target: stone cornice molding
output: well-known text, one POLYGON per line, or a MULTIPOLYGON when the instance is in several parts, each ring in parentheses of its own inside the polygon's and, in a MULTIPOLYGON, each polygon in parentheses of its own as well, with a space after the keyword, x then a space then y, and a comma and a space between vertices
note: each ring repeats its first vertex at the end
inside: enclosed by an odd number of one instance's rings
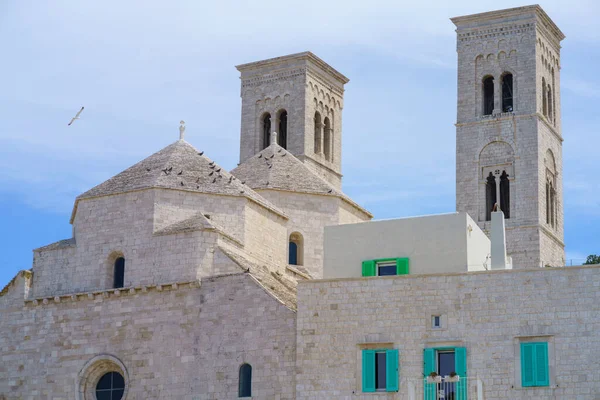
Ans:
POLYGON ((499 33, 497 32, 485 32, 496 29, 491 25, 505 25, 508 23, 513 23, 528 30, 532 28, 531 19, 534 19, 537 25, 548 31, 559 42, 565 38, 564 34, 539 5, 528 6, 513 8, 502 10, 462 16, 450 18, 457 28, 457 33, 460 39, 464 34, 466 38, 473 36, 481 38, 481 35, 499 33), (483 32, 477 28, 486 22, 486 28, 483 32), (459 31, 467 31, 464 33, 459 33, 459 31), (503 24, 502 20, 507 20, 503 24))
POLYGON ((243 64, 236 66, 236 69, 241 72, 249 70, 260 69, 266 67, 271 67, 282 64, 288 63, 293 60, 304 61, 309 65, 312 63, 337 79, 342 85, 348 83, 349 79, 318 57, 309 51, 298 53, 289 55, 243 64))
POLYGON ((97 290, 86 292, 81 292, 69 294, 53 295, 44 296, 30 299, 25 299, 25 304, 35 306, 42 305, 46 305, 50 303, 73 302, 85 300, 93 300, 99 298, 110 298, 134 295, 142 293, 143 294, 150 292, 158 292, 176 290, 184 288, 198 288, 202 285, 200 280, 176 282, 161 284, 152 284, 139 286, 135 286, 116 289, 112 288, 111 289, 97 290))

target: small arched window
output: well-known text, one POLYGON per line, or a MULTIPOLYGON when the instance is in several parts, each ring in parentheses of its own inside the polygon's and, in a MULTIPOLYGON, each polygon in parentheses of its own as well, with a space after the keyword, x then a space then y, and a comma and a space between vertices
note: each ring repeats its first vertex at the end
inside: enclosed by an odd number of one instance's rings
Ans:
POLYGON ((265 113, 261 119, 262 133, 262 149, 263 149, 269 146, 270 142, 271 122, 271 116, 269 113, 265 113))
POLYGON ((506 219, 510 218, 510 186, 509 175, 504 170, 500 177, 500 207, 503 212, 506 219))
POLYGON ((238 397, 251 397, 251 391, 252 369, 251 365, 245 363, 240 366, 239 373, 239 386, 238 397))
POLYGON ((490 76, 486 76, 483 81, 483 115, 492 115, 494 108, 494 78, 490 76))
POLYGON ((278 140, 278 144, 282 147, 286 149, 287 149, 287 119, 288 115, 286 110, 281 110, 279 113, 278 119, 279 123, 278 140))
POLYGON ((301 234, 297 232, 295 232, 290 235, 289 242, 289 257, 288 264, 293 265, 303 265, 303 238, 301 234))
POLYGON ((321 135, 322 127, 321 116, 319 112, 315 112, 314 125, 314 153, 316 154, 321 152, 322 137, 321 135))
POLYGON ((553 100, 552 89, 551 85, 548 85, 548 90, 547 88, 548 95, 547 93, 548 109, 548 117, 551 122, 553 121, 553 100))
POLYGON ((491 171, 486 179, 486 221, 491 221, 491 213, 493 208, 496 203, 496 178, 491 171))
POLYGON ((542 78, 542 107, 543 115, 545 116, 549 115, 547 113, 547 94, 546 83, 545 78, 542 78))
POLYGON ((124 287, 124 281, 125 263, 125 259, 122 257, 120 257, 115 260, 114 267, 114 281, 113 288, 120 288, 124 287))
POLYGON ((323 139, 324 155, 326 159, 326 160, 330 160, 331 156, 331 136, 332 134, 331 129, 331 125, 330 121, 328 117, 326 117, 324 121, 324 141, 323 139))
POLYGON ((513 75, 509 73, 505 73, 502 78, 502 108, 503 112, 513 112, 513 75))

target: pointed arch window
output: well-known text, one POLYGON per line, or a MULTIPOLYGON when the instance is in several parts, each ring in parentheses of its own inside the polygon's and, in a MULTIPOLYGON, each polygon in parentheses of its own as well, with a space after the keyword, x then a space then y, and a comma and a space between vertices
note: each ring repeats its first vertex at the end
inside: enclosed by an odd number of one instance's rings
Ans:
POLYGON ((245 363, 240 366, 239 373, 239 386, 238 397, 242 398, 245 397, 252 397, 251 391, 252 381, 252 368, 250 364, 245 363))
POLYGON ((486 76, 483 81, 483 115, 492 115, 494 108, 494 78, 490 76, 486 76))
POLYGON ((262 149, 263 149, 269 146, 270 142, 271 122, 271 116, 269 113, 265 113, 261 119, 262 135, 262 149))
POLYGON ((319 112, 315 112, 314 125, 314 153, 316 154, 321 152, 322 138, 321 131, 322 133, 322 127, 321 116, 319 112))
POLYGON ((491 171, 486 179, 486 221, 491 221, 491 213, 494 206, 496 202, 496 178, 491 171))
POLYGON ((286 110, 280 110, 278 118, 279 123, 278 130, 279 128, 278 135, 278 144, 283 148, 287 149, 287 137, 288 119, 288 115, 286 110))
POLYGON ((324 155, 326 159, 326 160, 330 160, 331 156, 331 125, 330 120, 327 116, 324 121, 324 141, 323 139, 324 155))
POLYGON ((119 257, 115 260, 114 267, 114 279, 113 288, 120 288, 124 287, 124 280, 125 264, 125 260, 123 257, 119 257))
POLYGON ((503 112, 513 112, 513 75, 510 73, 505 73, 502 78, 502 108, 503 112))

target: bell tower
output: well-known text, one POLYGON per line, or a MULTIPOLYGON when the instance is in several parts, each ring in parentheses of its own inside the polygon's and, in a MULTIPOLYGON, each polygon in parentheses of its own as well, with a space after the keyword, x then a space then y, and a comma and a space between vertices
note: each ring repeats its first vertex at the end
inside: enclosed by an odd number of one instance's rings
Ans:
POLYGON ((560 96, 560 43, 565 37, 540 6, 535 5, 459 17, 451 19, 457 28, 458 78, 458 94, 456 136, 456 196, 457 210, 469 213, 486 233, 490 233, 492 209, 496 203, 505 214, 507 247, 514 268, 565 266, 563 221, 562 170, 562 142, 560 96))
POLYGON ((341 185, 341 171, 342 117, 344 85, 350 80, 310 52, 305 52, 236 66, 241 75, 241 87, 242 107, 240 161, 242 163, 269 145, 272 132, 278 132, 277 143, 293 154, 313 171, 339 189, 341 185))

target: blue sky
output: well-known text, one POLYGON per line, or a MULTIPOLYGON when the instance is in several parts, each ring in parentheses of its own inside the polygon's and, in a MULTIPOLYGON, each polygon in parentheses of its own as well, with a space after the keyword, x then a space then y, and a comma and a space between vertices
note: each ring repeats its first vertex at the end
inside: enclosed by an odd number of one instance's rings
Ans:
MULTIPOLYGON (((449 17, 523 5, 516 1, 466 0, 409 2, 365 0, 284 2, 278 1, 125 1, 105 0, 101 2, 8 0, 0 3, 0 47, 2 51, 0 98, 0 247, 5 260, 0 267, 0 288, 20 270, 31 268, 32 249, 71 236, 70 213, 76 196, 179 138, 177 124, 183 118, 187 124, 186 139, 228 169, 235 168, 239 154, 240 99, 239 78, 235 65, 310 49, 352 80, 346 87, 343 129, 344 190, 380 218, 455 211, 455 164, 456 72, 455 33, 449 17), (82 105, 86 107, 81 119, 69 128, 66 123, 82 105)), ((600 4, 595 1, 551 1, 541 4, 567 36, 562 49, 562 101, 564 148, 564 197, 567 258, 579 263, 590 253, 600 253, 600 179, 597 172, 600 78, 597 73, 600 62, 600 4)))

